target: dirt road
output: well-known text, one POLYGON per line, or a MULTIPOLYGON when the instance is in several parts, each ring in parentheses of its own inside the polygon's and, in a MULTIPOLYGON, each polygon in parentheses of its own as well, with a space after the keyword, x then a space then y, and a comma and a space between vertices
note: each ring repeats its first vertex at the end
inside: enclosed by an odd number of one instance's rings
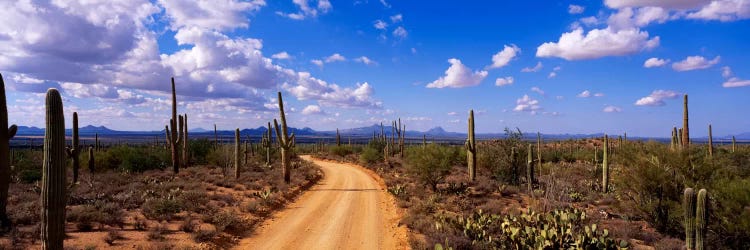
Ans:
POLYGON ((311 159, 309 156, 302 156, 303 159, 312 161, 321 167, 325 175, 323 180, 282 211, 276 214, 257 229, 255 234, 249 238, 242 240, 236 249, 408 249, 406 227, 398 227, 399 216, 393 199, 387 192, 384 185, 374 173, 356 165, 336 163, 311 159))

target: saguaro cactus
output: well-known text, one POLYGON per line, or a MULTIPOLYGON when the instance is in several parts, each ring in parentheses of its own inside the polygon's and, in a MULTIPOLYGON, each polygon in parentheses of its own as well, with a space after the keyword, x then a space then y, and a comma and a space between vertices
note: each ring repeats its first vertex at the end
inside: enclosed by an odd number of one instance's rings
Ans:
POLYGON ((66 187, 66 169, 65 128, 62 99, 59 93, 56 89, 49 89, 46 98, 46 125, 44 143, 44 156, 41 195, 41 235, 42 249, 63 249, 63 243, 65 235, 65 223, 66 187))
POLYGON ((278 97, 280 114, 280 118, 282 127, 280 132, 278 123, 276 119, 274 119, 274 127, 276 132, 277 138, 279 144, 281 149, 282 169, 283 176, 286 183, 290 183, 290 169, 289 158, 290 154, 289 150, 293 147, 295 135, 292 132, 291 137, 288 133, 286 120, 283 105, 282 97, 281 92, 278 92, 278 97))
POLYGON ((695 228, 696 222, 695 218, 696 208, 696 196, 695 191, 691 188, 687 188, 684 190, 683 201, 683 206, 685 214, 684 221, 685 234, 685 238, 686 248, 690 250, 694 249, 695 243, 695 235, 696 231, 695 228))
POLYGON ((340 147, 341 145, 339 129, 337 127, 336 132, 336 141, 337 147, 340 147))
POLYGON ((677 128, 675 127, 673 127, 671 141, 671 150, 675 151, 679 142, 677 128))
POLYGON ((240 174, 240 162, 239 158, 240 150, 240 132, 239 128, 236 128, 235 132, 234 159, 234 168, 235 166, 234 172, 235 178, 239 178, 240 174))
POLYGON ((271 161, 270 152, 272 144, 271 137, 271 131, 270 122, 268 122, 268 127, 267 131, 261 141, 262 146, 265 147, 266 151, 266 165, 270 167, 271 161))
POLYGON ((682 143, 683 147, 683 148, 687 149, 689 147, 690 141, 689 133, 688 102, 688 96, 686 93, 684 96, 684 102, 683 107, 684 105, 683 118, 682 143))
POLYGON ((732 152, 733 154, 736 150, 736 141, 735 136, 732 136, 732 152))
POLYGON ((695 236, 695 250, 703 250, 705 242, 704 241, 706 238, 706 227, 708 218, 706 208, 707 191, 704 189, 700 189, 697 195, 697 199, 695 217, 695 225, 696 229, 695 236))
MULTIPOLYGON (((180 133, 182 129, 178 128, 177 105, 175 87, 175 83, 174 78, 171 78, 172 96, 172 117, 170 120, 170 125, 165 129, 170 132, 168 134, 168 143, 171 149, 171 153, 172 165, 174 173, 178 173, 180 165, 179 148, 179 144, 181 141, 181 134, 177 134, 179 129, 180 133)), ((181 118, 179 123, 182 123, 181 118)))
POLYGON ((533 192, 534 172, 534 166, 532 150, 532 145, 528 143, 527 158, 527 186, 529 191, 533 196, 533 192))
POLYGON ((98 152, 100 149, 100 143, 98 133, 95 133, 95 150, 98 152))
POLYGON ((8 127, 8 116, 5 93, 4 82, 1 73, 0 75, 0 231, 8 231, 11 226, 11 222, 8 217, 6 209, 8 197, 8 192, 10 180, 10 175, 11 171, 10 167, 11 163, 10 159, 10 151, 9 142, 15 135, 17 131, 17 126, 14 124, 8 127))
POLYGON ((465 147, 467 151, 467 161, 469 176, 470 181, 474 181, 476 173, 476 144, 474 130, 475 126, 474 125, 474 114, 473 109, 470 112, 468 120, 468 137, 465 143, 465 147))
POLYGON ((712 132, 712 128, 711 124, 709 124, 708 129, 709 138, 708 139, 708 149, 709 157, 712 157, 713 155, 713 147, 712 132))
POLYGON ((187 167, 189 164, 189 159, 190 161, 189 154, 189 147, 188 126, 188 118, 186 113, 183 115, 184 119, 184 127, 182 141, 182 162, 184 167, 187 167))
POLYGON ((602 188, 604 193, 608 192, 609 176, 608 155, 608 137, 605 133, 603 147, 602 172, 602 188))
POLYGON ((68 156, 72 159, 73 171, 73 179, 72 183, 78 183, 79 167, 80 167, 79 158, 80 151, 79 142, 78 116, 76 111, 73 114, 72 143, 71 147, 67 148, 66 152, 68 156))
POLYGON ((94 150, 93 146, 89 146, 88 151, 88 167, 91 174, 93 175, 95 171, 95 163, 94 150))
POLYGON ((542 162, 542 138, 540 132, 538 132, 537 135, 537 164, 540 168, 541 170, 542 162))
POLYGON ((218 145, 218 138, 217 127, 215 123, 214 125, 214 147, 218 147, 219 143, 218 145))

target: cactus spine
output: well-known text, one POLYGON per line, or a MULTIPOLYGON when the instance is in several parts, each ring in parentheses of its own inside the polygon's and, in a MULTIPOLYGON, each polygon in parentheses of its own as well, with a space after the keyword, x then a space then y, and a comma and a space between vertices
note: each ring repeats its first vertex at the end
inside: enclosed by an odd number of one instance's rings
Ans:
POLYGON ((696 222, 695 218, 696 208, 696 196, 695 191, 691 188, 687 188, 684 190, 683 201, 683 206, 685 214, 684 222, 685 232, 685 238, 686 248, 690 250, 694 249, 695 243, 695 237, 696 229, 695 231, 696 222))
POLYGON ((74 112, 73 115, 72 141, 71 147, 67 149, 66 154, 72 159, 73 171, 73 179, 72 183, 78 183, 79 167, 80 167, 79 158, 80 151, 79 144, 79 136, 78 121, 78 117, 77 112, 74 112))
POLYGON ((469 176, 470 181, 474 181, 476 173, 476 144, 474 130, 475 126, 474 125, 474 114, 473 109, 470 112, 468 120, 468 137, 465 144, 465 147, 467 151, 467 161, 469 176))
POLYGON ((683 107, 684 105, 683 118, 682 143, 683 147, 685 149, 689 148, 690 140, 689 134, 688 105, 688 96, 686 93, 684 96, 684 100, 683 107))
POLYGON ((709 124, 708 129, 709 138, 708 139, 708 149, 709 157, 712 157, 713 155, 713 147, 712 132, 712 128, 711 124, 709 124))
POLYGON ((93 175, 95 171, 95 161, 94 152, 94 148, 93 146, 89 146, 88 151, 88 167, 91 174, 93 175))
POLYGON ((171 149, 171 153, 172 165, 174 173, 178 173, 180 165, 179 148, 179 144, 181 140, 182 135, 177 133, 179 129, 180 134, 182 131, 182 120, 180 115, 179 128, 178 128, 177 105, 175 87, 175 83, 174 78, 171 78, 172 96, 172 117, 170 120, 170 125, 166 128, 168 132, 168 143, 171 149))
POLYGON ((240 132, 239 128, 236 128, 235 132, 234 159, 234 172, 235 178, 239 178, 240 172, 240 162, 239 158, 240 150, 240 132))
POLYGON ((9 160, 10 156, 10 141, 15 135, 17 131, 17 126, 14 124, 8 127, 8 116, 5 93, 4 82, 1 73, 0 76, 0 153, 0 231, 8 231, 11 226, 11 222, 7 215, 6 208, 7 204, 11 170, 10 167, 11 161, 9 160))
POLYGON ((706 224, 707 216, 706 205, 707 192, 705 189, 701 189, 697 195, 696 209, 695 216, 695 225, 696 229, 695 234, 695 250, 703 250, 705 242, 704 241, 706 238, 706 224))
POLYGON ((608 154, 608 137, 605 133, 603 147, 602 171, 603 178, 602 183, 603 192, 605 193, 608 192, 609 178, 608 154))
POLYGON ((63 249, 63 243, 65 235, 65 220, 66 190, 66 170, 65 127, 62 100, 59 92, 55 89, 49 89, 46 98, 46 125, 44 143, 44 155, 41 198, 41 233, 42 249, 63 249))
POLYGON ((534 173, 534 166, 532 149, 532 145, 528 143, 527 158, 527 186, 530 194, 533 195, 533 191, 534 173))
POLYGON ((274 119, 274 127, 277 135, 277 139, 281 149, 282 167, 282 171, 284 180, 287 184, 290 183, 290 168, 289 157, 291 152, 287 152, 294 146, 294 140, 295 136, 294 133, 291 133, 291 137, 288 133, 287 125, 283 106, 283 102, 281 92, 278 92, 278 97, 281 123, 282 127, 280 132, 278 123, 276 119, 274 119))

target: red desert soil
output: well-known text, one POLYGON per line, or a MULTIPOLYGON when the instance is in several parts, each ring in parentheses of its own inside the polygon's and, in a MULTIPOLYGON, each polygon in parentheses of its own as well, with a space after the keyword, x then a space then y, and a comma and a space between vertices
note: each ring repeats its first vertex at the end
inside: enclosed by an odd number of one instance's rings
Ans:
POLYGON ((306 160, 311 161, 320 166, 324 173, 324 179, 283 210, 275 214, 261 225, 251 237, 242 240, 236 249, 308 249, 312 247, 319 249, 408 249, 406 226, 399 226, 400 215, 393 199, 387 192, 384 183, 377 175, 362 167, 347 163, 337 163, 314 159, 309 156, 301 156, 306 160))

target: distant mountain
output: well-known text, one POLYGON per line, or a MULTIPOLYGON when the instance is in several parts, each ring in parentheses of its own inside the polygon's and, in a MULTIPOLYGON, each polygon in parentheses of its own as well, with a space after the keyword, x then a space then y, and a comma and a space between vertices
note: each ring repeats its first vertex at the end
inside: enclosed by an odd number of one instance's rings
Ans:
POLYGON ((193 129, 189 129, 188 132, 191 133, 198 133, 209 132, 213 132, 202 128, 195 128, 193 129))
POLYGON ((17 135, 43 135, 44 133, 44 129, 36 127, 30 126, 32 127, 26 126, 18 126, 17 135))

